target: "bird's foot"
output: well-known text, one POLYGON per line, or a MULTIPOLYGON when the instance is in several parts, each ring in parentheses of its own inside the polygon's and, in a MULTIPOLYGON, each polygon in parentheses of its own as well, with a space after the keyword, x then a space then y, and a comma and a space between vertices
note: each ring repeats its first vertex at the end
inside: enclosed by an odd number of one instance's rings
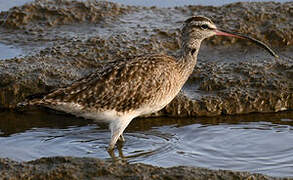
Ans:
POLYGON ((113 161, 117 161, 116 160, 114 149, 114 146, 109 145, 109 147, 107 149, 108 154, 109 154, 113 161))
POLYGON ((124 155, 123 154, 122 148, 123 146, 123 142, 118 141, 120 142, 117 143, 118 154, 119 152, 119 157, 116 157, 115 155, 115 151, 114 146, 109 145, 109 147, 107 149, 108 154, 109 154, 113 161, 114 162, 116 162, 120 160, 124 161, 125 159, 124 155))

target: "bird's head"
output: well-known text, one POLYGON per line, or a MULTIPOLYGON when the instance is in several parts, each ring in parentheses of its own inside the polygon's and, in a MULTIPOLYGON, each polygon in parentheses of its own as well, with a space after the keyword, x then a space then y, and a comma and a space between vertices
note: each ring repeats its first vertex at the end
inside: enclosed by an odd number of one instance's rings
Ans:
POLYGON ((192 39, 202 40, 209 37, 216 35, 216 31, 217 29, 216 25, 209 19, 205 17, 201 16, 193 16, 195 17, 188 18, 184 23, 182 31, 183 35, 183 36, 187 36, 192 39))
POLYGON ((194 16, 192 17, 187 19, 184 23, 182 31, 182 35, 183 41, 190 43, 188 46, 192 46, 197 47, 200 45, 199 43, 206 38, 213 36, 226 36, 249 40, 265 49, 272 55, 276 57, 278 57, 274 52, 274 51, 270 49, 267 45, 260 41, 250 37, 236 33, 229 32, 221 29, 218 29, 214 23, 208 18, 201 16, 194 16))

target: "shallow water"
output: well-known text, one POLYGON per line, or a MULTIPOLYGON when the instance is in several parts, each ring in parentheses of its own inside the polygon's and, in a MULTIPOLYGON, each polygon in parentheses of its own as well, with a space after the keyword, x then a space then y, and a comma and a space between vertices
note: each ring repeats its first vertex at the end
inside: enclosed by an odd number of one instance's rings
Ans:
POLYGON ((24 4, 28 2, 32 2, 34 0, 12 0, 10 1, 0 0, 0 11, 6 11, 12 7, 17 6, 23 5, 24 4))
MULTIPOLYGON (((255 172, 267 174, 273 176, 292 176, 293 160, 293 112, 284 112, 276 114, 257 114, 241 116, 233 116, 227 117, 179 119, 173 118, 160 118, 138 119, 134 120, 127 129, 124 135, 126 140, 122 150, 126 160, 132 163, 138 162, 167 167, 172 166, 185 165, 205 167, 215 169, 226 169, 255 172)), ((110 133, 105 125, 96 124, 90 120, 86 120, 63 114, 56 114, 52 112, 38 111, 27 113, 22 113, 2 112, 0 115, 0 157, 6 157, 20 161, 25 161, 50 156, 62 156, 95 157, 105 159, 109 159, 106 149, 109 139, 110 133)))
POLYGON ((0 43, 0 60, 4 59, 8 59, 21 56, 22 54, 23 56, 23 51, 20 49, 10 45, 7 45, 0 43))

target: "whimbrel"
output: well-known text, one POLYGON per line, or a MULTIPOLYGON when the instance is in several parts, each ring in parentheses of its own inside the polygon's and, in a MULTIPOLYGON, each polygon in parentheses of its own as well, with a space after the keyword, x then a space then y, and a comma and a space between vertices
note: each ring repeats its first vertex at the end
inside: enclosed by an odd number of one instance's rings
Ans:
POLYGON ((86 118, 107 122, 111 131, 111 139, 109 145, 109 150, 113 150, 118 139, 124 141, 123 132, 132 119, 139 116, 156 112, 165 107, 177 95, 195 67, 201 42, 207 38, 215 35, 230 36, 250 40, 265 48, 272 56, 277 56, 270 48, 263 43, 259 41, 249 37, 217 29, 215 25, 210 19, 200 16, 195 16, 186 20, 181 31, 182 35, 181 39, 182 43, 181 57, 177 59, 166 55, 154 54, 149 54, 142 56, 138 56, 128 60, 119 60, 107 63, 103 69, 99 69, 94 73, 78 81, 67 87, 58 89, 52 92, 40 99, 33 99, 26 104, 31 105, 40 105, 86 118))

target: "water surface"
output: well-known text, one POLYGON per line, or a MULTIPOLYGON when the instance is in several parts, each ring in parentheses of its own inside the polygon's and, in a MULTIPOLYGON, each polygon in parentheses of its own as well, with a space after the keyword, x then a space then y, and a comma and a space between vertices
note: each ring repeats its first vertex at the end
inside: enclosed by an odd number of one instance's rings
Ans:
POLYGON ((28 2, 32 2, 34 0, 8 0, 10 1, 4 0, 0 0, 0 11, 6 11, 10 9, 12 7, 16 6, 20 6, 28 2))
MULTIPOLYGON (((209 118, 160 118, 138 119, 134 120, 126 130, 124 135, 126 140, 122 150, 125 159, 131 163, 138 162, 166 167, 184 165, 205 167, 215 169, 226 169, 255 172, 275 176, 292 176, 293 162, 293 121, 293 112, 285 112, 276 114, 259 114, 240 116, 221 117, 209 118)), ((62 156, 93 157, 105 159, 111 159, 106 150, 110 137, 110 132, 105 125, 97 124, 92 121, 83 119, 68 115, 42 111, 31 111, 33 112, 22 113, 2 112, 0 115, 0 157, 7 157, 14 160, 23 161, 33 160, 41 157, 56 156, 62 156)), ((119 152, 115 152, 117 157, 119 152)))
POLYGON ((23 53, 23 51, 22 50, 11 45, 8 45, 0 43, 0 60, 7 59, 8 59, 21 56, 23 53))

